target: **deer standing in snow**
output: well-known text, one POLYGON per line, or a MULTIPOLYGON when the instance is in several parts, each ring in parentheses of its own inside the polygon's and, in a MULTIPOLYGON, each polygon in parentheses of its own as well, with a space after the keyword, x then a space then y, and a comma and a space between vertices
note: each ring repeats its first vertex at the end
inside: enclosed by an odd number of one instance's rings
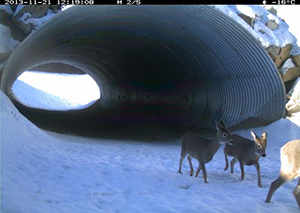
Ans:
POLYGON ((266 157, 265 151, 267 143, 267 133, 263 132, 261 137, 258 137, 255 133, 251 131, 251 135, 254 140, 254 141, 244 138, 238 135, 234 134, 232 136, 234 143, 232 146, 225 145, 224 150, 225 160, 226 164, 224 170, 226 171, 229 167, 228 163, 228 159, 227 155, 235 157, 231 160, 230 164, 231 166, 231 173, 235 172, 234 171, 234 166, 237 161, 239 161, 240 165, 241 175, 241 180, 243 180, 245 175, 244 172, 244 165, 254 165, 257 171, 258 177, 258 187, 262 187, 260 173, 260 166, 258 161, 259 161, 260 156, 266 157))
MULTIPOLYGON (((269 203, 274 192, 283 184, 287 182, 300 177, 300 140, 295 140, 287 142, 281 149, 280 152, 281 163, 281 167, 279 176, 276 180, 271 183, 269 191, 265 202, 269 203)), ((296 187, 293 191, 293 193, 299 207, 300 209, 300 178, 296 187)))
POLYGON ((207 181, 207 175, 206 171, 205 164, 212 160, 213 156, 217 151, 222 143, 234 144, 233 143, 230 132, 226 127, 222 121, 219 123, 216 122, 216 127, 217 131, 216 135, 214 139, 210 140, 204 138, 199 135, 192 133, 187 133, 183 135, 181 142, 181 156, 179 166, 179 172, 181 175, 181 169, 183 161, 188 154, 188 160, 190 167, 190 174, 192 177, 193 173, 192 158, 198 159, 199 165, 197 169, 196 176, 197 177, 201 169, 202 169, 205 184, 207 181))

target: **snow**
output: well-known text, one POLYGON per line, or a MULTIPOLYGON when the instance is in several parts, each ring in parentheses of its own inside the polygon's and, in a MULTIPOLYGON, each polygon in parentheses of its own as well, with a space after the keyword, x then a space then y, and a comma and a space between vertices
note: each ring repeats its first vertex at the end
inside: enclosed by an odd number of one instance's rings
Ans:
MULTIPOLYGON (((234 175, 222 170, 225 164, 222 147, 218 151, 211 162, 206 165, 209 184, 204 183, 201 172, 198 178, 189 176, 188 161, 184 160, 183 175, 178 174, 178 167, 180 151, 180 140, 170 141, 150 142, 85 138, 58 134, 41 130, 21 115, 6 96, 0 91, 1 101, 1 132, 2 174, 1 187, 3 212, 22 212, 27 213, 41 212, 45 213, 60 212, 197 212, 279 212, 300 212, 291 192, 296 184, 296 180, 287 183, 275 193, 270 204, 264 202, 271 182, 277 178, 280 166, 279 150, 282 145, 289 140, 300 138, 300 116, 293 118, 298 124, 294 124, 293 120, 282 119, 263 128, 252 128, 257 135, 267 130, 268 136, 267 157, 260 159, 263 188, 257 188, 257 175, 254 166, 245 168, 245 181, 240 181, 239 167, 236 166, 234 175)), ((251 139, 249 130, 242 130, 235 132, 251 139)))
POLYGON ((99 99, 100 99, 100 93, 99 88, 95 81, 87 74, 83 75, 69 74, 57 74, 31 71, 27 71, 20 75, 13 85, 12 89, 15 95, 15 98, 20 102, 28 106, 35 108, 50 110, 61 110, 61 111, 73 109, 81 109, 87 107, 99 99))
MULTIPOLYGON (((292 48, 291 53, 293 55, 300 55, 300 49, 297 44, 297 39, 289 30, 289 25, 277 16, 272 14, 265 8, 258 5, 214 5, 214 7, 235 20, 236 22, 240 24, 249 32, 261 43, 264 48, 274 45, 280 47, 284 47, 288 44, 292 44, 292 48), (237 15, 242 13, 254 19, 254 24, 253 28, 245 22, 242 18, 237 15), (273 30, 269 29, 265 24, 270 20, 271 20, 278 24, 278 28, 273 30)), ((298 27, 298 23, 294 22, 294 25, 298 27)))
POLYGON ((300 12, 300 5, 286 5, 282 6, 282 5, 280 6, 276 6, 277 14, 278 16, 285 20, 285 22, 289 24, 289 30, 298 40, 298 45, 300 45, 299 40, 300 42, 300 30, 299 25, 300 15, 299 10, 300 12))
POLYGON ((64 11, 74 6, 75 5, 65 5, 62 7, 62 11, 64 11))
POLYGON ((10 28, 4 25, 0 24, 0 33, 1 37, 0 40, 1 44, 0 47, 0 54, 4 54, 9 53, 19 44, 19 42, 15 40, 11 37, 11 32, 10 28))

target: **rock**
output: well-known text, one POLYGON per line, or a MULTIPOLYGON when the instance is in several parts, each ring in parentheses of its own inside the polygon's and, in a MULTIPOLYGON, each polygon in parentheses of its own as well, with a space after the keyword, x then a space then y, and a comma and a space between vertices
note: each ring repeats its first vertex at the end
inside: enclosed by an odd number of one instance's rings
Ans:
POLYGON ((26 21, 30 18, 39 18, 43 17, 47 14, 48 6, 46 5, 25 5, 27 6, 23 6, 19 11, 17 7, 17 9, 15 14, 13 18, 14 22, 18 25, 18 27, 22 29, 25 34, 29 34, 36 26, 31 23, 27 23, 26 21))
POLYGON ((274 15, 278 16, 277 15, 277 10, 273 7, 269 8, 268 11, 274 15))
POLYGON ((4 25, 7 19, 7 18, 12 16, 13 15, 8 13, 4 10, 0 10, 0 24, 3 24, 4 25))
POLYGON ((274 61, 277 68, 280 68, 278 67, 282 66, 283 62, 287 60, 286 59, 290 57, 290 51, 292 48, 292 46, 293 45, 289 44, 287 45, 281 49, 279 55, 277 57, 276 56, 274 61))
POLYGON ((300 66, 300 55, 295 55, 297 56, 292 56, 292 60, 294 64, 296 64, 299 68, 300 66))
POLYGON ((12 14, 8 13, 4 10, 0 10, 0 24, 4 25, 10 28, 11 32, 11 35, 13 39, 18 41, 22 41, 26 38, 26 34, 19 28, 13 20, 13 11, 12 14))
POLYGON ((284 75, 287 71, 288 69, 296 67, 295 66, 295 65, 292 60, 291 58, 288 58, 283 64, 281 68, 280 67, 280 72, 284 75))
POLYGON ((300 67, 296 67, 291 58, 288 58, 283 64, 283 65, 280 70, 281 72, 283 81, 285 82, 296 79, 296 78, 300 77, 300 67))
POLYGON ((12 11, 15 12, 18 6, 19 5, 12 5, 10 6, 12 11))
POLYGON ((251 25, 251 28, 253 28, 254 22, 254 18, 252 18, 244 14, 240 13, 238 14, 237 15, 243 19, 250 27, 251 25))
POLYGON ((5 62, 0 63, 0 87, 1 85, 1 80, 4 69, 7 63, 7 59, 5 62))
POLYGON ((276 29, 280 26, 273 20, 268 20, 268 22, 266 24, 267 27, 272 30, 276 29))
POLYGON ((1 39, 0 52, 0 56, 1 60, 5 60, 2 58, 6 58, 7 56, 7 54, 11 54, 11 53, 19 43, 18 41, 14 40, 11 36, 11 32, 10 28, 4 25, 0 24, 1 39))
POLYGON ((30 13, 32 19, 33 18, 40 18, 44 17, 47 13, 48 7, 47 5, 26 5, 28 6, 24 6, 23 8, 16 12, 14 16, 19 18, 23 16, 24 13, 30 13))
POLYGON ((293 113, 300 112, 300 78, 297 78, 296 82, 295 82, 294 86, 291 91, 290 91, 288 95, 291 95, 291 97, 287 104, 286 105, 287 115, 292 115, 293 113))
POLYGON ((5 13, 13 15, 14 13, 9 5, 4 5, 0 6, 0 11, 4 11, 5 13))
POLYGON ((293 68, 289 68, 282 77, 283 81, 285 82, 296 79, 296 78, 300 77, 300 67, 295 67, 293 68))
POLYGON ((272 45, 266 48, 266 50, 270 56, 273 60, 277 68, 281 67, 284 61, 286 61, 290 56, 290 51, 292 48, 292 46, 293 45, 289 44, 282 48, 280 48, 274 45, 272 45))
POLYGON ((53 11, 53 13, 59 13, 57 12, 61 11, 62 7, 62 5, 51 5, 50 4, 49 9, 53 11))
POLYGON ((263 34, 267 33, 262 29, 260 29, 257 31, 263 34))
POLYGON ((266 50, 270 56, 273 60, 274 62, 277 56, 278 57, 279 54, 281 49, 278 47, 274 45, 272 45, 268 47, 267 46, 266 50))
POLYGON ((18 41, 14 40, 11 36, 11 32, 10 28, 4 25, 0 24, 0 34, 1 38, 0 51, 0 80, 1 82, 1 78, 4 68, 6 65, 7 60, 12 52, 16 47, 19 43, 18 41))

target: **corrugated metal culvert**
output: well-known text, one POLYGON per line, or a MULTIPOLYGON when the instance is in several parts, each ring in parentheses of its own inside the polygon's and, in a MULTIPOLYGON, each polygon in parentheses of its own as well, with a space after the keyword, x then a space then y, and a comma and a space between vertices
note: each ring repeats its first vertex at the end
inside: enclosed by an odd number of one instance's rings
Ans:
POLYGON ((124 125, 156 124, 158 122, 168 125, 176 125, 206 127, 212 127, 215 121, 223 120, 229 126, 233 126, 246 120, 253 120, 263 123, 270 122, 281 118, 284 112, 285 96, 285 89, 275 66, 265 51, 249 33, 233 20, 211 7, 199 5, 153 6, 86 6, 74 7, 59 14, 33 34, 28 37, 11 57, 2 78, 2 90, 8 93, 15 79, 28 68, 51 62, 70 64, 91 75, 98 84, 101 91, 101 100, 88 109, 70 112, 47 112, 39 110, 34 111, 20 107, 27 116, 46 120, 45 122, 63 123, 77 121, 86 125, 98 125, 110 123, 124 125))

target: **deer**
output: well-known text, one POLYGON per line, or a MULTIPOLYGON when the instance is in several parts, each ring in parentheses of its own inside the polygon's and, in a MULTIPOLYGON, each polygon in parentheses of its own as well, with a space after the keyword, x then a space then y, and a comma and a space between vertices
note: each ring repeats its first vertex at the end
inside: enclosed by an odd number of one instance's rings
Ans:
POLYGON ((241 180, 244 180, 245 175, 244 170, 244 165, 251 166, 249 165, 254 165, 257 171, 258 179, 258 187, 262 188, 259 162, 260 156, 265 157, 266 157, 266 153, 265 152, 267 144, 267 133, 263 132, 261 137, 259 137, 252 131, 251 130, 251 135, 254 140, 254 141, 248 139, 240 136, 236 134, 233 134, 232 136, 234 143, 232 146, 225 145, 224 149, 225 161, 225 166, 224 170, 226 171, 229 167, 228 162, 228 157, 226 156, 232 156, 233 158, 230 163, 231 168, 231 172, 233 175, 234 171, 234 166, 237 161, 239 161, 241 173, 241 180))
POLYGON ((298 178, 298 183, 293 191, 293 194, 300 209, 300 154, 300 139, 297 140, 293 140, 286 143, 280 150, 280 154, 281 166, 279 176, 276 180, 271 183, 269 191, 266 199, 265 202, 268 203, 271 201, 272 196, 277 189, 282 185, 287 182, 292 180, 298 178))
POLYGON ((197 178, 201 168, 203 173, 204 182, 207 183, 207 175, 206 171, 205 164, 211 161, 214 155, 222 144, 228 143, 229 144, 233 144, 232 137, 231 139, 231 134, 223 122, 222 120, 220 123, 215 122, 216 126, 217 132, 214 138, 210 140, 203 137, 197 134, 188 132, 184 134, 181 140, 181 156, 179 164, 179 173, 182 174, 181 169, 183 161, 188 154, 188 160, 190 167, 190 176, 193 176, 193 171, 194 171, 192 163, 192 158, 197 159, 199 164, 197 169, 196 176, 197 178))

